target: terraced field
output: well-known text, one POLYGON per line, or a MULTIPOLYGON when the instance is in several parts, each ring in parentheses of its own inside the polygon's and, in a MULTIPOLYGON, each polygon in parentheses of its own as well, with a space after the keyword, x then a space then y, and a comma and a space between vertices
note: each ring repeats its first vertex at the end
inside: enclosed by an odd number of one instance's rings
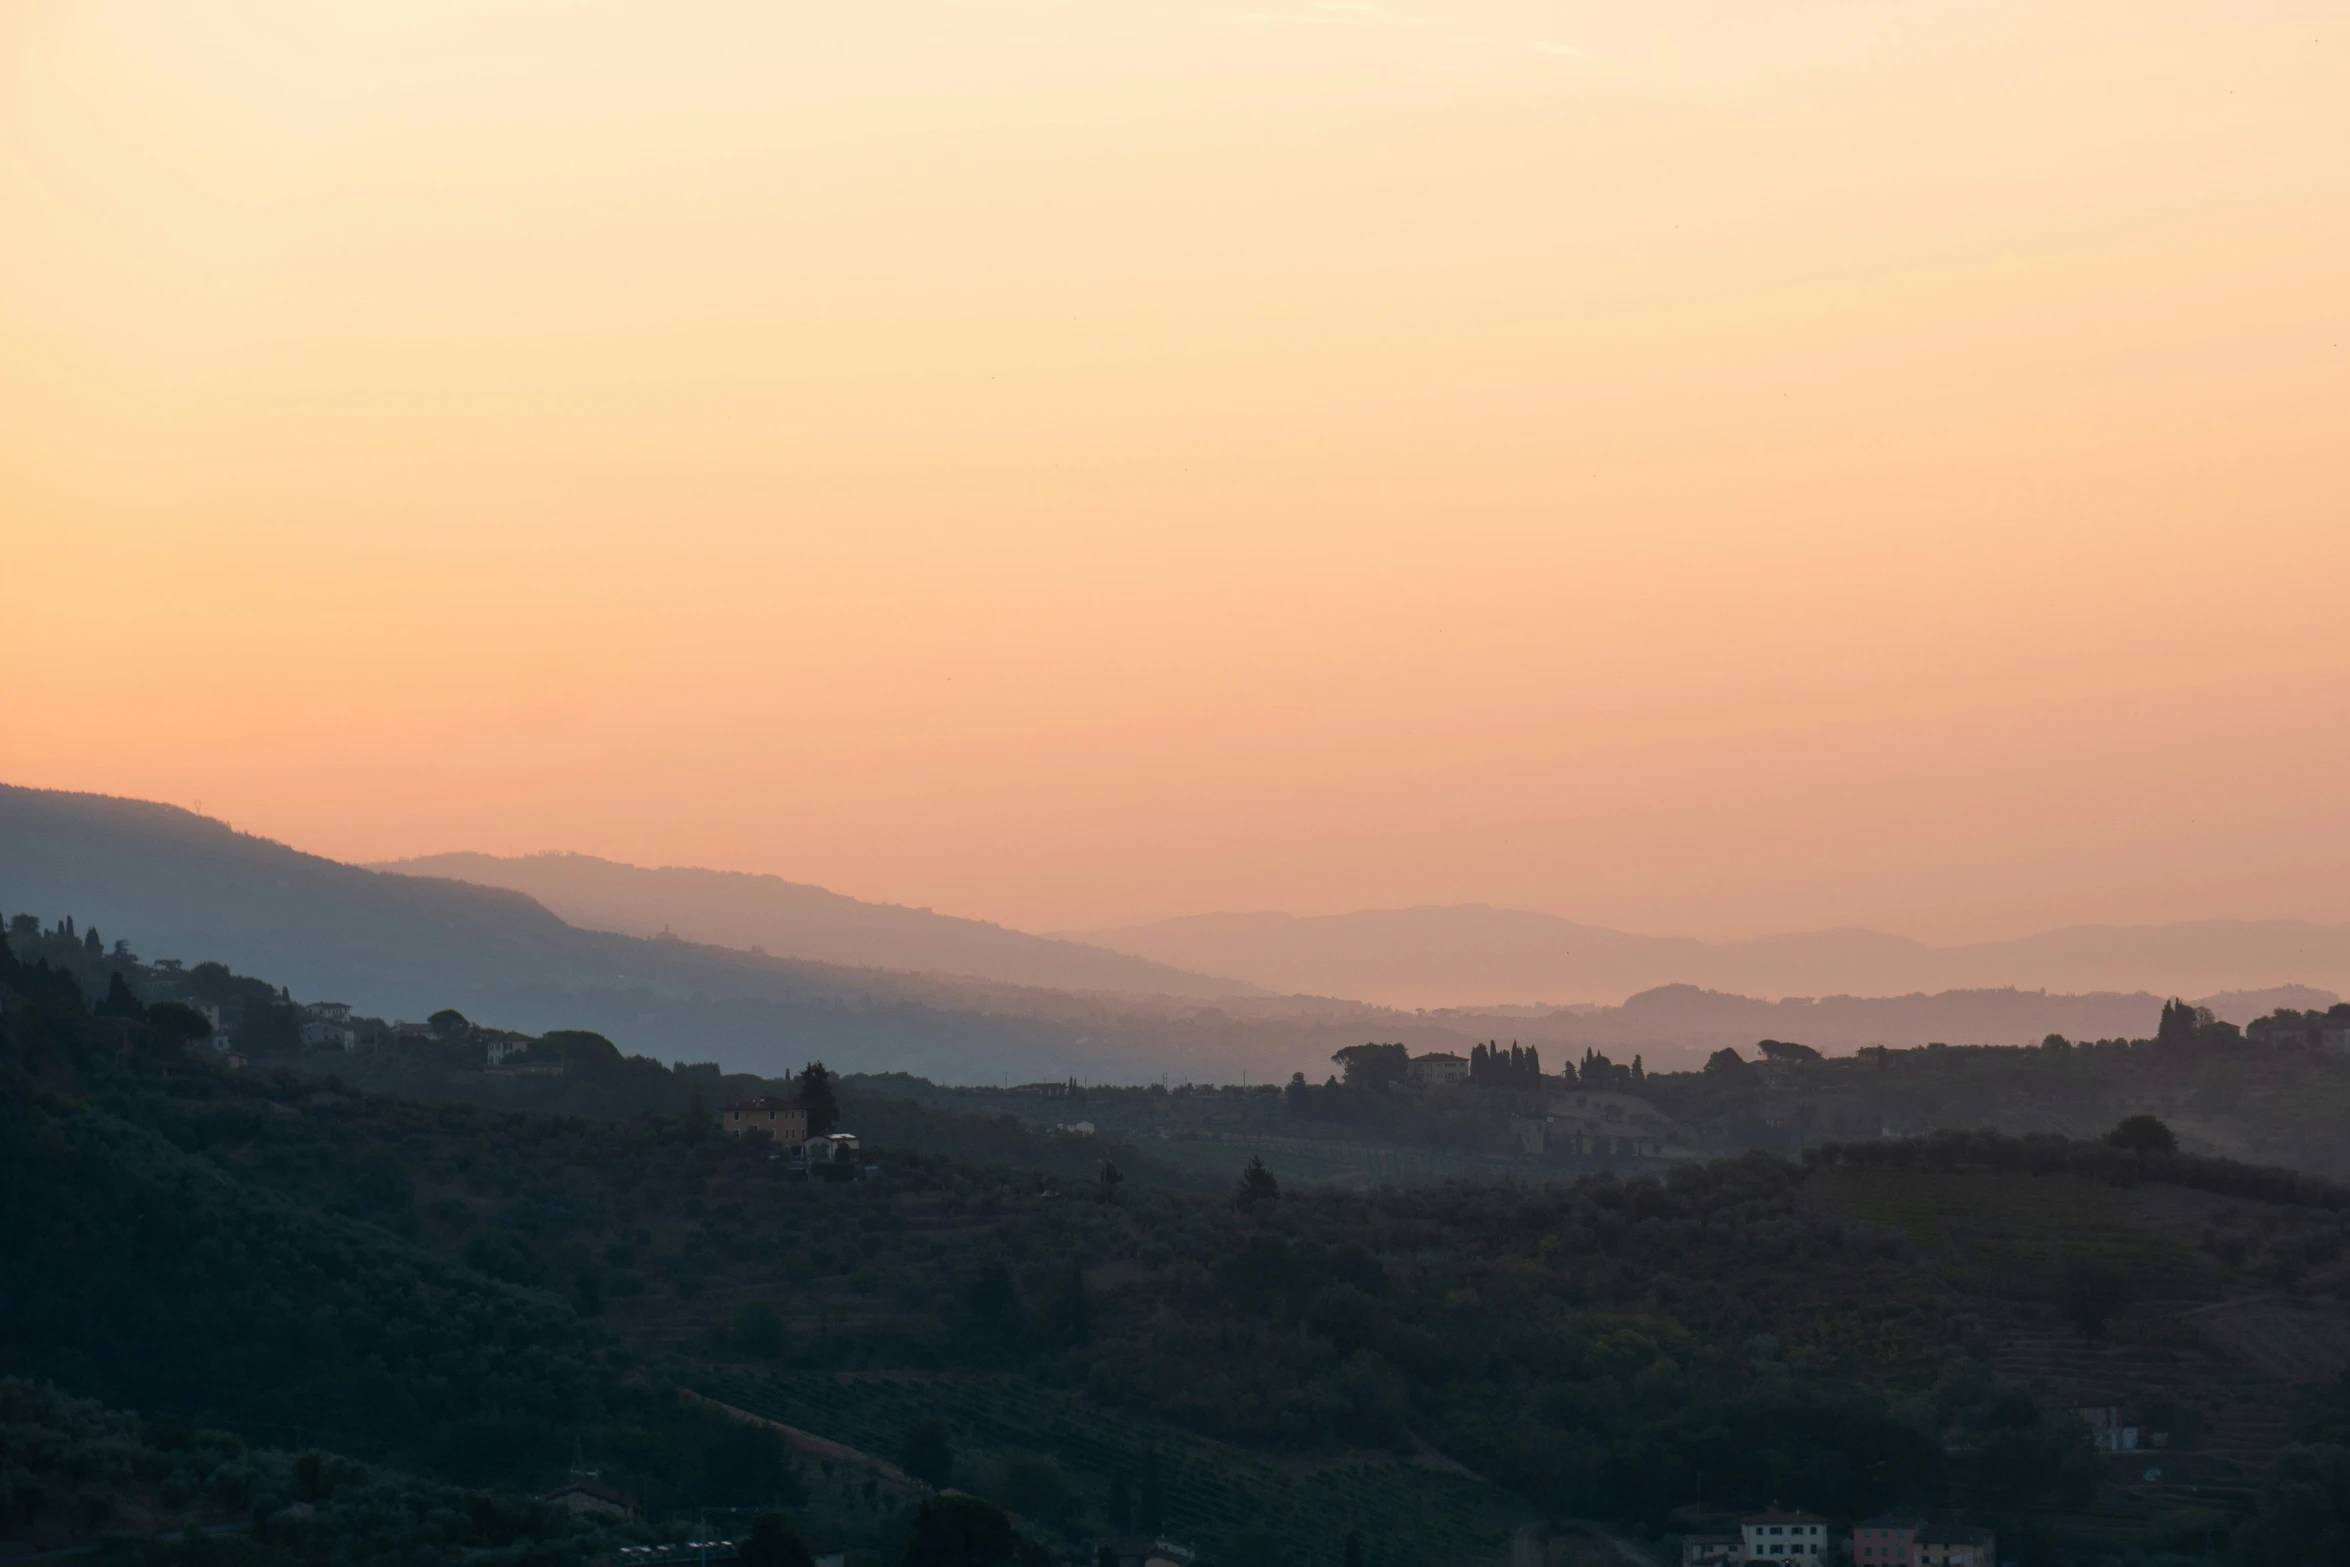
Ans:
MULTIPOLYGON (((2133 1402, 2159 1390, 2191 1415, 2191 1429, 2172 1433, 2169 1446, 2104 1456, 2098 1493, 2086 1508, 2049 1519, 2076 1548, 2123 1552, 2156 1543, 2193 1554, 2249 1511, 2260 1477, 2285 1441, 2293 1385, 2332 1376, 2350 1359, 2350 1308, 2337 1301, 2284 1294, 2224 1268, 2196 1245, 2205 1224, 2227 1203, 2177 1188, 2114 1188, 2075 1180, 1988 1172, 1955 1177, 1876 1171, 1835 1173, 1821 1183, 1819 1198, 1838 1211, 1900 1230, 1979 1325, 1993 1371, 2049 1410, 2133 1402), (2089 1342, 2056 1310, 2057 1281, 2067 1255, 2109 1261, 2138 1283, 2103 1335, 2089 1342)), ((2257 1225, 2265 1205, 2234 1203, 2257 1225)))
POLYGON ((1166 1533, 1214 1557, 1287 1562, 1296 1567, 1329 1567, 1341 1560, 1347 1532, 1361 1531, 1372 1567, 1503 1562, 1525 1509, 1504 1492, 1437 1459, 1401 1460, 1385 1454, 1359 1454, 1311 1464, 1287 1464, 1088 1404, 1085 1400, 1012 1377, 847 1373, 713 1379, 701 1387, 710 1398, 881 1456, 893 1456, 908 1431, 927 1417, 944 1421, 960 1451, 1041 1451, 1057 1459, 1099 1513, 1118 1470, 1135 1486, 1151 1453, 1159 1460, 1166 1503, 1166 1533))

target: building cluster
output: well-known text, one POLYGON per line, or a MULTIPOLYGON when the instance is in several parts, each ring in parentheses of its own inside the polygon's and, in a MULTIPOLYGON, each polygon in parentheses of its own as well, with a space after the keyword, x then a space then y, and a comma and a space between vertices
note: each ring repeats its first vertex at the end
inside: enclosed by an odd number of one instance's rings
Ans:
POLYGON ((1524 1152, 1539 1156, 1670 1158, 1697 1155, 1696 1139, 1637 1096, 1614 1091, 1572 1088, 1552 1096, 1543 1114, 1514 1116, 1510 1125, 1524 1152))
POLYGON ((796 1099, 775 1095, 760 1095, 728 1105, 720 1112, 720 1129, 730 1136, 741 1137, 760 1132, 771 1138, 780 1152, 804 1157, 811 1163, 854 1163, 860 1140, 853 1134, 838 1132, 810 1136, 806 1108, 796 1099))
POLYGON ((2350 1003, 2337 1003, 2324 1012, 2281 1009, 2252 1023, 2246 1030, 2246 1037, 2254 1044, 2278 1048, 2296 1048, 2332 1054, 2350 1054, 2350 1003))
POLYGON ((352 1023, 352 1009, 349 1004, 338 1002, 313 1002, 304 1007, 300 1035, 303 1045, 313 1048, 338 1048, 348 1052, 356 1048, 359 1036, 352 1023))
MULTIPOLYGON (((1741 1520, 1737 1533, 1684 1535, 1681 1547, 1681 1567, 1815 1567, 1834 1558, 1836 1539, 1828 1520, 1815 1514, 1773 1508, 1741 1520)), ((1963 1526, 1938 1525, 1917 1517, 1883 1516, 1855 1523, 1847 1543, 1853 1567, 1998 1567, 1996 1537, 1991 1531, 1963 1526)))

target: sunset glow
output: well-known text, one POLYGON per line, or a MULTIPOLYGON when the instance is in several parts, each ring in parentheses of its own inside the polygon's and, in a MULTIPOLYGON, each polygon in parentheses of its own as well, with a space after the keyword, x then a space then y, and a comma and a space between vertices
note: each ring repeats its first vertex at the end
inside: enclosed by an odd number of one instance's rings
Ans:
POLYGON ((1474 900, 1706 937, 1854 924, 1955 941, 2087 920, 2349 915, 2342 783, 2350 756, 2350 31, 2325 3, 1527 3, 647 5, 525 3, 35 4, 0 16, 0 586, 11 655, 0 781, 166 799, 337 858, 554 849, 758 871, 1045 930, 1240 907, 1312 912, 1474 900))

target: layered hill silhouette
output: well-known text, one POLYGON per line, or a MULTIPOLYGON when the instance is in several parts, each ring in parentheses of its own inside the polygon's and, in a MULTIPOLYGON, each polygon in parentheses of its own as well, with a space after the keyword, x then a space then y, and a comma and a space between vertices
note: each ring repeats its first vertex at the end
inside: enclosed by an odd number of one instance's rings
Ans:
POLYGON ((2077 926, 2005 941, 1939 946, 1870 930, 1839 929, 1720 943, 1626 933, 1528 911, 1467 905, 1368 911, 1313 918, 1270 912, 1209 914, 1064 935, 1170 965, 1225 974, 1280 992, 1354 997, 1395 1007, 1453 1007, 1506 1002, 1616 1004, 1641 991, 1677 984, 1758 997, 1886 996, 2006 988, 2078 993, 2148 991, 2172 996, 2260 990, 2302 984, 2350 990, 2350 928, 2290 920, 2208 920, 2144 926, 2077 926))
POLYGON ((1032 935, 987 922, 896 905, 871 903, 778 877, 689 867, 645 868, 582 854, 554 853, 504 857, 475 853, 449 853, 374 864, 371 869, 408 876, 445 878, 523 893, 574 926, 646 938, 668 931, 685 940, 847 966, 911 970, 1023 986, 1208 998, 1255 993, 1258 988, 1067 940, 1032 935))
MULTIPOLYGON (((444 879, 384 874, 299 851, 173 806, 103 796, 0 786, 0 912, 72 916, 150 957, 221 961, 240 971, 270 974, 303 1001, 333 999, 386 1018, 421 1018, 444 1005, 509 1029, 593 1028, 628 1050, 779 1074, 817 1056, 844 1070, 913 1070, 957 1081, 1133 1070, 1132 1044, 1049 1011, 1067 997, 786 959, 677 940, 653 940, 576 928, 523 894, 444 879)), ((1239 1073, 1246 1063, 1171 1057, 1161 1042, 1151 1072, 1239 1073)))
MULTIPOLYGON (((2082 1039, 2150 1035, 2164 996, 2186 993, 2240 1023, 2276 1006, 2326 1005, 2333 994, 2300 986, 2228 992, 2165 983, 2068 995, 1993 983, 1885 996, 1755 997, 1693 980, 1717 950, 1699 942, 1659 942, 1648 972, 1672 975, 1611 1005, 1402 1008, 1329 995, 1350 974, 1375 996, 1395 989, 1380 973, 1339 966, 1379 952, 1399 975, 1464 974, 1497 990, 1547 950, 1547 918, 1486 910, 1523 939, 1480 947, 1474 922, 1437 922, 1444 939, 1421 951, 1379 916, 1287 923, 1311 928, 1330 966, 1299 975, 1298 994, 1249 994, 1194 972, 914 910, 888 909, 768 879, 559 861, 536 869, 594 884, 608 900, 637 884, 679 899, 638 914, 611 900, 578 915, 638 929, 672 927, 668 939, 580 927, 522 892, 436 876, 383 872, 307 854, 175 807, 117 798, 0 786, 0 913, 70 914, 152 957, 213 960, 288 983, 298 1000, 343 1000, 372 1015, 417 1019, 445 1005, 502 1028, 594 1028, 630 1051, 774 1075, 818 1057, 845 1071, 913 1071, 944 1082, 982 1083, 1076 1075, 1095 1081, 1228 1081, 1329 1073, 1332 1052, 1373 1038, 1459 1053, 1488 1038, 1538 1044, 1553 1067, 1591 1047, 1659 1066, 1694 1065, 1716 1047, 1789 1037, 1835 1053, 1870 1044, 2025 1044, 2051 1031, 2082 1039), (913 971, 920 962, 1002 963, 1001 973, 1073 973, 1060 987, 913 971), (812 961, 808 952, 887 954, 892 968, 812 961), (1349 949, 1330 933, 1367 927, 1385 943, 1349 949), (788 940, 800 951, 736 950, 788 940), (712 887, 738 901, 694 900, 712 887), (1123 976, 1139 989, 1093 988, 1123 976)), ((1280 985, 1282 944, 1274 925, 1258 960, 1245 942, 1217 949, 1280 985)), ((1629 953, 1649 939, 1596 931, 1629 953)))

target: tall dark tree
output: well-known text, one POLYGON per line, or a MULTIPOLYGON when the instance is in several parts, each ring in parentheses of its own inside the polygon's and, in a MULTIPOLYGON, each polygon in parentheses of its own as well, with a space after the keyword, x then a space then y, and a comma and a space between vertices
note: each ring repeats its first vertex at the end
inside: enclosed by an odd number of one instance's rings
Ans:
POLYGON ((690 1091, 682 1133, 688 1141, 700 1142, 709 1132, 709 1110, 698 1082, 690 1091))
POLYGON ((748 1537, 737 1545, 738 1559, 747 1567, 814 1567, 813 1555, 787 1515, 776 1511, 765 1511, 755 1517, 748 1537))
POLYGON ((2149 1114, 2138 1114, 2126 1118, 2105 1136, 2105 1141, 2113 1147, 2143 1154, 2171 1154, 2177 1152, 2177 1141, 2174 1133, 2158 1118, 2149 1114))
POLYGON ((2125 1302, 2128 1291, 2126 1278, 2108 1263, 2069 1254, 2065 1261, 2059 1292, 2061 1310, 2087 1344, 2102 1336, 2111 1317, 2125 1302))
POLYGON ((2197 1009, 2175 997, 2163 1005, 2158 1023, 2157 1040, 2166 1043, 2193 1040, 2198 1030, 2197 1009))
POLYGON ((94 957, 102 957, 104 953, 104 945, 97 927, 93 926, 88 929, 84 939, 85 952, 94 957))
POLYGON ((840 1112, 836 1094, 834 1077, 821 1062, 809 1062, 799 1077, 799 1099, 806 1111, 808 1136, 812 1138, 827 1135, 837 1129, 840 1121, 840 1112))
POLYGON ((1108 1518, 1114 1533, 1121 1535, 1130 1534, 1134 1527, 1134 1506, 1124 1467, 1119 1467, 1113 1471, 1108 1494, 1108 1518))
POLYGON ((1140 1533, 1157 1538, 1166 1528, 1159 1456, 1155 1450, 1146 1455, 1136 1520, 1140 1533))
POLYGON ((1245 1205, 1255 1205, 1272 1202, 1279 1197, 1279 1184, 1274 1174, 1264 1163, 1260 1155, 1252 1155, 1250 1162, 1244 1169, 1238 1181, 1238 1200, 1245 1205))
POLYGON ((1013 1560, 1020 1541, 1007 1515, 998 1507, 975 1496, 959 1495, 929 1497, 918 1505, 901 1567, 998 1567, 1013 1560))
POLYGON ((432 1013, 427 1020, 436 1037, 445 1040, 458 1039, 471 1032, 471 1023, 462 1013, 453 1008, 443 1008, 432 1013))
POLYGON ((1335 1053, 1332 1059, 1343 1067, 1348 1086, 1383 1091, 1391 1089, 1404 1081, 1409 1071, 1409 1051, 1401 1043, 1367 1043, 1363 1045, 1347 1047, 1335 1053))
POLYGON ((931 1419, 917 1424, 908 1434, 900 1449, 897 1463, 904 1472, 936 1490, 944 1490, 952 1477, 953 1453, 946 1428, 939 1420, 931 1419))
POLYGON ((1048 1299, 1046 1313, 1048 1326, 1055 1334, 1068 1342, 1082 1344, 1090 1337, 1092 1321, 1092 1301, 1086 1287, 1082 1264, 1072 1256, 1057 1288, 1048 1299))
POLYGON ((138 1019, 144 1017, 146 1009, 139 1001, 126 982, 121 972, 117 970, 109 974, 107 995, 94 1009, 96 1015, 138 1019))
POLYGON ((181 1002, 165 1001, 156 1004, 147 1011, 148 1022, 157 1037, 167 1044, 191 1044, 210 1038, 213 1032, 212 1024, 204 1014, 181 1002))

